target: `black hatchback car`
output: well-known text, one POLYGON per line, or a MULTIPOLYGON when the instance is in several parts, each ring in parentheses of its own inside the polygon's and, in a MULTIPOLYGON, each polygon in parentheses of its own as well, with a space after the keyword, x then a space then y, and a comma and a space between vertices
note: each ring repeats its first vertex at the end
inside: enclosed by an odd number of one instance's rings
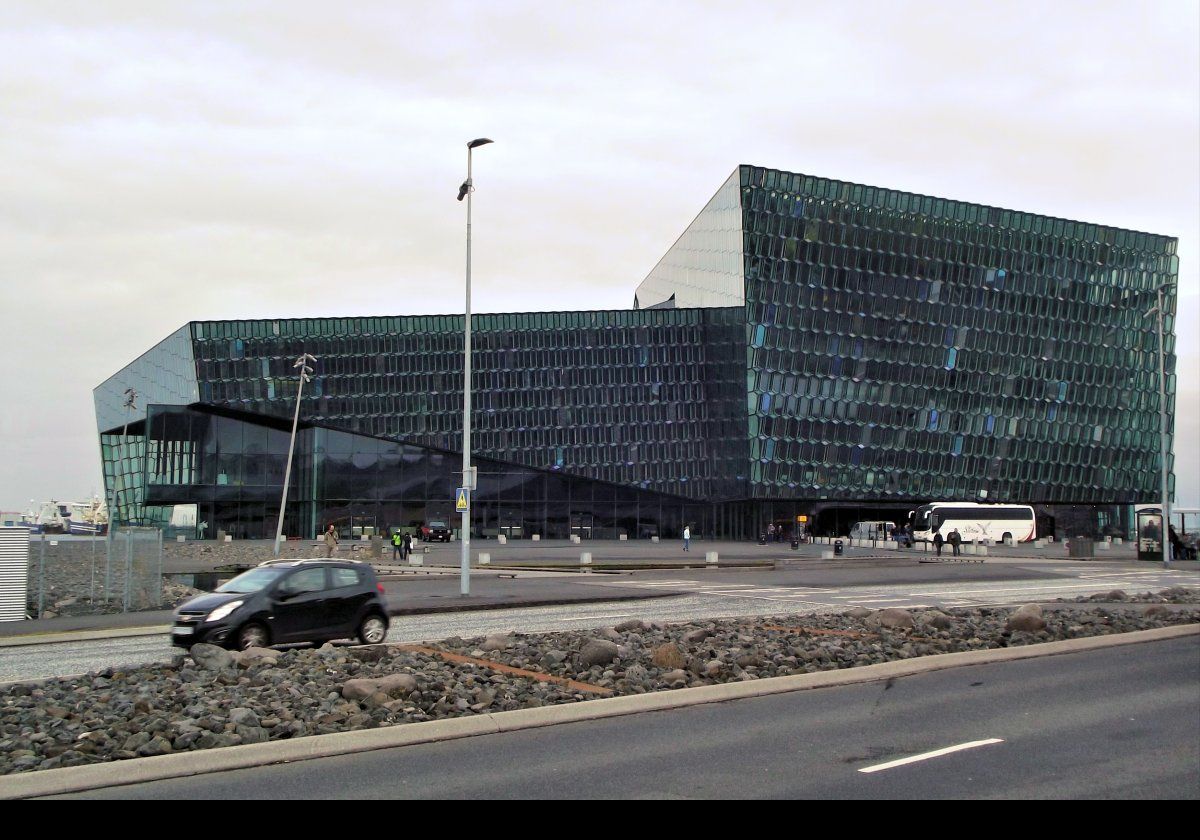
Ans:
POLYGON ((321 643, 335 639, 355 637, 364 644, 382 643, 389 629, 384 591, 371 566, 354 561, 301 560, 266 562, 228 581, 214 592, 196 596, 175 609, 171 640, 174 645, 188 648, 200 642, 238 649, 301 642, 321 643))

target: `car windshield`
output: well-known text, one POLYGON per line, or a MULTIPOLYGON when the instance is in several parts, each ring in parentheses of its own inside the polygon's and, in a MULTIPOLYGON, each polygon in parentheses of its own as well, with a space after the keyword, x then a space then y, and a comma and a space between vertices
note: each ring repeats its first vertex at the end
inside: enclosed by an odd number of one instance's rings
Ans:
POLYGON ((443 521, 430 521, 429 526, 431 528, 445 528, 447 524, 443 521))
POLYGON ((279 578, 285 570, 280 568, 265 567, 252 569, 234 578, 217 588, 216 592, 229 593, 251 593, 261 591, 279 578))

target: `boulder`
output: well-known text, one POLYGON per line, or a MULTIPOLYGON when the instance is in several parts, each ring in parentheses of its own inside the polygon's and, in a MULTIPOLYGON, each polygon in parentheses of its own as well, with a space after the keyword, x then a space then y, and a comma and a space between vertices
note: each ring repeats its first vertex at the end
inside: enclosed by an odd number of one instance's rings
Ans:
POLYGON ((677 669, 665 673, 661 675, 661 681, 672 687, 676 687, 687 684, 688 678, 687 672, 681 669, 677 669))
POLYGON ((915 620, 910 612, 907 610, 896 608, 892 608, 879 611, 872 618, 875 623, 882 627, 896 629, 900 628, 909 629, 915 627, 915 620))
POLYGON ((233 653, 223 648, 208 644, 201 643, 192 646, 189 652, 193 660, 201 669, 213 671, 229 670, 235 667, 235 659, 233 653))
POLYGON ((713 635, 712 630, 704 628, 691 631, 685 634, 682 639, 685 643, 694 644, 705 640, 713 635))
POLYGON ((234 654, 237 665, 242 668, 249 668, 255 665, 263 665, 274 666, 278 664, 281 652, 267 648, 251 648, 234 654))
POLYGON ((586 668, 609 663, 615 660, 618 655, 618 648, 616 644, 606 639, 589 639, 582 647, 579 652, 578 658, 581 665, 586 668))
POLYGON ((512 634, 496 634, 488 636, 480 647, 480 650, 487 652, 492 652, 505 650, 511 646, 513 642, 513 638, 512 634))
POLYGON ((1009 618, 1006 624, 1006 630, 1010 632, 1027 632, 1032 633, 1039 632, 1045 629, 1047 624, 1042 615, 1042 608, 1036 604, 1027 604, 1016 610, 1009 618))
POLYGON ((856 607, 846 612, 846 615, 851 618, 858 619, 865 619, 871 616, 874 611, 864 607, 856 607))
POLYGON ((675 670, 686 667, 687 661, 682 651, 673 643, 667 643, 653 649, 651 660, 656 667, 675 670))
POLYGON ((625 633, 635 631, 640 631, 647 629, 643 621, 639 620, 630 620, 616 625, 613 629, 620 633, 625 633))
POLYGON ((378 693, 386 694, 388 698, 398 698, 406 696, 417 689, 418 685, 416 678, 408 674, 394 674, 380 678, 370 679, 362 678, 349 680, 342 684, 341 695, 344 699, 359 701, 365 700, 378 693))

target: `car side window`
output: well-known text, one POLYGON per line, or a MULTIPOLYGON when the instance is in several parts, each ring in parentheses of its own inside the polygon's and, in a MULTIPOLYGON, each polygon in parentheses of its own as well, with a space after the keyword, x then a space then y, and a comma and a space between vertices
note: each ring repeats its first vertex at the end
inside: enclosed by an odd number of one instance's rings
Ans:
POLYGON ((360 574, 358 570, 346 568, 331 568, 332 582, 332 588, 336 589, 346 587, 357 586, 360 581, 360 574))
POLYGON ((298 571, 287 577, 283 582, 280 588, 282 592, 291 595, 320 591, 325 589, 325 568, 313 568, 298 571))

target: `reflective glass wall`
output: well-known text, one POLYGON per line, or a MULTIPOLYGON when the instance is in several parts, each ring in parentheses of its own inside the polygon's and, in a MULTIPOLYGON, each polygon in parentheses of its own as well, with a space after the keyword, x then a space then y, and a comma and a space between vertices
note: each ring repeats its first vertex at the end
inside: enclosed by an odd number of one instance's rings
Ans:
MULTIPOLYGON (((172 505, 197 505, 197 518, 210 538, 221 530, 240 539, 274 538, 290 432, 284 424, 263 425, 262 418, 167 406, 152 406, 145 446, 145 502, 140 515, 169 523, 172 505)), ((461 468, 461 455, 317 426, 299 431, 285 527, 286 535, 313 538, 332 522, 348 538, 441 519, 458 528, 453 499, 461 468)), ((590 539, 678 537, 687 522, 697 535, 712 533, 711 506, 675 497, 477 458, 480 480, 473 501, 473 532, 475 536, 560 539, 575 535, 590 539)))
POLYGON ((1028 502, 1150 502, 1158 495, 1160 435, 1155 289, 1165 287, 1169 413, 1174 409, 1173 319, 1178 262, 1172 238, 764 169, 742 166, 749 354, 749 424, 752 495, 762 498, 866 499, 983 499, 1028 502))

